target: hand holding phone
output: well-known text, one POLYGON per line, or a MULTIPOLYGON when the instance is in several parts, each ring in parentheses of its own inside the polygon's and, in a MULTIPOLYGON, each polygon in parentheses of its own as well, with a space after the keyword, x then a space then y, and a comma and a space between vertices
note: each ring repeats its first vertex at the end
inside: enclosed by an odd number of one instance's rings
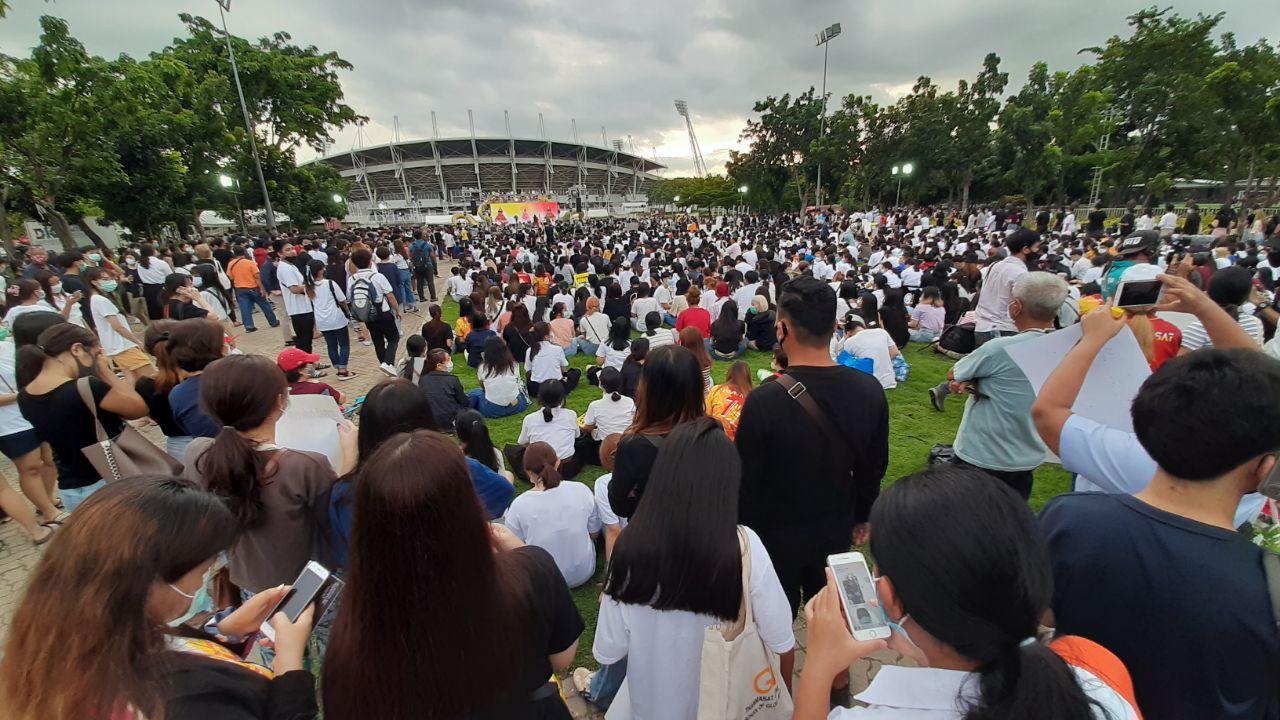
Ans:
POLYGON ((1128 309, 1142 309, 1156 306, 1162 298, 1164 285, 1160 279, 1151 279, 1149 280, 1133 280, 1120 282, 1116 294, 1115 306, 1128 309))
POLYGON ((808 675, 811 671, 818 673, 825 682, 857 661, 886 646, 884 639, 861 640, 850 633, 849 624, 842 610, 842 593, 834 571, 830 567, 826 571, 828 585, 805 605, 805 617, 808 633, 806 661, 804 675, 808 675))
POLYGON ((848 624, 854 638, 861 641, 890 638, 891 632, 879 601, 865 558, 859 551, 828 556, 828 565, 834 578, 848 624))

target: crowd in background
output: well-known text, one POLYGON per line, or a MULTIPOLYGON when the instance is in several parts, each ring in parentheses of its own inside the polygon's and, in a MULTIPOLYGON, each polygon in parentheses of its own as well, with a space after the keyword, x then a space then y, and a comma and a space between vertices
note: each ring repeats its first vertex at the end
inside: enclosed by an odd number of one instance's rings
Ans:
POLYGON ((569 671, 585 624, 569 592, 605 569, 592 650, 600 669, 572 671, 569 683, 612 718, 703 717, 707 637, 747 617, 779 697, 773 717, 1054 718, 1280 718, 1280 580, 1268 578, 1273 554, 1247 537, 1280 491, 1280 357, 1274 337, 1280 306, 1280 217, 1237 215, 1228 205, 1201 236, 1199 215, 1168 226, 1129 211, 1110 227, 1104 213, 1045 208, 1027 217, 998 208, 817 211, 790 215, 554 222, 454 228, 371 228, 62 252, 30 247, 7 280, 0 362, 0 450, 16 465, 21 495, 0 483, 0 503, 46 551, 31 579, 0 662, 0 708, 20 720, 313 717, 568 718, 558 675, 569 671), (889 460, 890 397, 910 374, 911 343, 959 358, 928 395, 939 411, 953 394, 966 398, 955 442, 936 446, 933 467, 881 487, 889 460), (321 378, 351 379, 351 352, 372 352, 384 378, 359 401, 358 427, 340 423, 333 457, 287 447, 275 431, 293 396, 320 394, 355 403, 321 378), (1105 426, 1072 410, 1086 376, 1109 340, 1128 330, 1153 371, 1132 403, 1133 430, 1105 426), (826 558, 869 543, 880 611, 894 629, 888 641, 853 639, 826 558), (1078 323, 1081 338, 1036 392, 1008 350, 1078 323), (338 601, 291 618, 273 611, 310 561, 330 569, 345 583, 338 601), (1051 451, 1081 490, 1053 499, 1036 518, 1026 502, 1051 451), (848 666, 887 645, 913 666, 885 666, 850 709, 848 666), (110 478, 94 460, 105 438, 165 472, 110 478), (280 328, 282 351, 273 358, 239 351, 233 328, 255 333, 261 320, 280 328), (1158 280, 1160 303, 1126 310, 1113 307, 1121 282, 1158 280), (486 423, 521 414, 518 441, 497 448, 486 423), (132 427, 156 423, 167 445, 137 450, 132 427), (802 611, 807 622, 807 659, 797 675, 793 623, 802 611), (770 353, 771 369, 752 376, 748 353, 770 353), (565 397, 586 392, 594 398, 580 418, 565 397), (574 479, 589 465, 606 471, 590 486, 574 479), (457 369, 473 367, 479 386, 467 391, 457 369))

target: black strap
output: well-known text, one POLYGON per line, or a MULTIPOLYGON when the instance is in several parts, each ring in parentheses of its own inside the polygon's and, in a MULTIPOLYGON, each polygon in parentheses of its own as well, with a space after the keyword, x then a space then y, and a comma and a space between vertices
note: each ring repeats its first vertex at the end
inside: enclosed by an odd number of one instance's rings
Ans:
POLYGON ((827 416, 817 404, 809 395, 804 384, 784 372, 774 378, 800 406, 828 437, 834 443, 839 447, 846 447, 847 443, 843 436, 833 425, 827 416))

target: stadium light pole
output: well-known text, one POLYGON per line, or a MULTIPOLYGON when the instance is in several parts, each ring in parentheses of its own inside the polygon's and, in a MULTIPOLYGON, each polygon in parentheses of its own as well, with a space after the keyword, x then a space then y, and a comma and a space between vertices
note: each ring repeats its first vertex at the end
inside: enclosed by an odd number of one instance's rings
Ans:
POLYGON ((225 12, 230 10, 231 0, 216 0, 218 5, 233 76, 239 99, 254 161, 256 172, 262 190, 268 234, 276 230, 275 219, 258 152, 256 146, 256 140, 238 72, 238 68, 230 36, 226 26, 225 12))
POLYGON ((897 191, 895 197, 895 208, 899 205, 901 186, 903 179, 911 174, 914 169, 912 163, 907 162, 900 166, 894 165, 891 170, 891 174, 897 178, 897 191))
POLYGON ((233 193, 236 201, 237 213, 242 234, 247 237, 248 235, 243 211, 239 197, 239 181, 226 174, 221 174, 218 176, 219 184, 226 190, 233 193))
MULTIPOLYGON (((829 42, 842 33, 840 23, 834 23, 816 35, 817 45, 824 48, 824 56, 822 82, 822 101, 820 137, 825 137, 826 88, 829 42)), ((817 170, 817 180, 815 202, 815 206, 820 208, 822 199, 822 171, 821 160, 819 159, 817 170)))

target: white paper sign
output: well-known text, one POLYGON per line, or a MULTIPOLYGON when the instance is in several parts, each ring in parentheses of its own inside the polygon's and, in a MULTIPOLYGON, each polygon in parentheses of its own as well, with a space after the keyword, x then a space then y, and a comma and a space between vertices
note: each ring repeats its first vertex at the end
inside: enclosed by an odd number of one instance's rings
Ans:
POLYGON ((276 424, 276 444, 289 449, 324 454, 335 471, 340 467, 341 461, 338 427, 344 420, 335 399, 328 395, 319 394, 313 395, 290 395, 288 406, 276 424))
MULTIPOLYGON (((1073 408, 1075 413, 1107 426, 1132 432, 1130 406, 1141 385, 1150 374, 1150 368, 1132 332, 1126 327, 1103 347, 1089 369, 1073 408)), ((1081 326, 1077 324, 1035 340, 1016 344, 1007 348, 1008 355, 1022 370, 1038 395, 1044 382, 1065 356, 1082 338, 1081 326)))

